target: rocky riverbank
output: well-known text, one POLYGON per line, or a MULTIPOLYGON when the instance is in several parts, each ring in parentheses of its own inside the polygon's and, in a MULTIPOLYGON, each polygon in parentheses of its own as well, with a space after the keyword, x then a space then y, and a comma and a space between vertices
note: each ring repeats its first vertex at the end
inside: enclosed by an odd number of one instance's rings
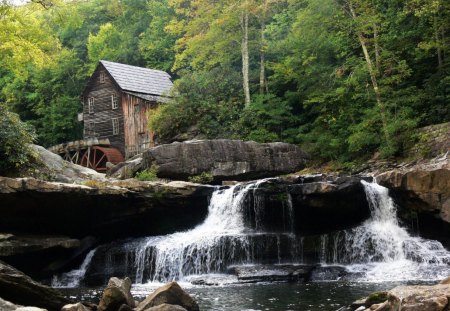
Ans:
POLYGON ((399 286, 384 292, 377 292, 373 293, 367 297, 361 299, 354 302, 349 306, 341 308, 337 311, 447 311, 450 307, 450 277, 443 280, 438 284, 434 285, 402 286, 399 286))
POLYGON ((67 299, 56 290, 41 284, 33 280, 18 270, 0 261, 0 310, 3 311, 199 311, 198 303, 175 282, 169 283, 157 289, 141 302, 135 301, 131 293, 131 282, 130 278, 120 279, 114 277, 109 280, 108 284, 104 290, 98 305, 86 302, 77 302, 67 299))

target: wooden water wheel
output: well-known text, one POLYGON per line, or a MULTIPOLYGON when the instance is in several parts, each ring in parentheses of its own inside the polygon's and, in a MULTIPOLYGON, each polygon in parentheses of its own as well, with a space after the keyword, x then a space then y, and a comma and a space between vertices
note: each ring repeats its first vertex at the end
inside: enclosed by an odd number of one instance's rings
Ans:
POLYGON ((109 162, 113 164, 116 164, 124 161, 124 158, 120 151, 114 148, 101 147, 97 146, 92 146, 86 150, 81 158, 80 165, 93 169, 99 172, 106 172, 107 168, 106 163, 109 162))

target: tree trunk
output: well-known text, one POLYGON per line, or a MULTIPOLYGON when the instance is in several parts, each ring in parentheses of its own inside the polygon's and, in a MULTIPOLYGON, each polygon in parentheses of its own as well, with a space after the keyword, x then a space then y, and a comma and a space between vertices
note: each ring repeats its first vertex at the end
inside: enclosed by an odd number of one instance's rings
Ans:
POLYGON ((381 71, 380 64, 380 50, 378 34, 378 26, 375 22, 373 29, 374 29, 374 37, 375 55, 375 59, 376 67, 378 75, 380 74, 380 69, 381 71))
POLYGON ((261 23, 261 38, 260 57, 260 95, 264 94, 265 88, 266 79, 265 74, 265 37, 264 32, 265 28, 265 24, 264 19, 261 23))
POLYGON ((248 22, 249 18, 247 9, 245 8, 241 16, 242 40, 242 65, 243 83, 243 87, 245 98, 245 106, 248 107, 251 101, 250 95, 249 84, 249 61, 248 38, 248 22))
POLYGON ((441 45, 441 41, 439 37, 439 28, 438 23, 437 16, 434 16, 434 25, 435 41, 437 49, 438 67, 439 70, 442 69, 443 63, 442 50, 441 45))
MULTIPOLYGON (((357 29, 357 36, 361 46, 369 73, 376 98, 377 105, 379 109, 383 128, 384 137, 388 145, 392 144, 391 143, 388 130, 387 129, 387 114, 385 106, 382 100, 381 94, 371 58, 367 48, 366 41, 362 32, 357 29)), ((348 6, 352 19, 356 22, 357 18, 355 11, 351 2, 348 2, 348 6)))

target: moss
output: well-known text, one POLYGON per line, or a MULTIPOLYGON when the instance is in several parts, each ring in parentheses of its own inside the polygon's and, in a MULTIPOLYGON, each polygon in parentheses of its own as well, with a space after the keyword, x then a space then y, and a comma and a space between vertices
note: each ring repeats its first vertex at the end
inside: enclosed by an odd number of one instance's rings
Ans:
POLYGON ((375 292, 371 294, 366 298, 365 305, 368 307, 374 304, 377 304, 385 302, 388 298, 388 293, 385 291, 378 291, 380 292, 375 292))
POLYGON ((141 181, 154 181, 158 179, 157 175, 158 171, 158 167, 156 164, 152 164, 150 168, 147 168, 147 169, 136 174, 135 178, 141 181))
POLYGON ((88 181, 84 181, 82 184, 89 187, 94 188, 100 189, 101 188, 106 188, 108 186, 106 182, 99 181, 95 180, 86 180, 88 181))
POLYGON ((200 175, 192 176, 188 178, 189 181, 193 183, 202 184, 207 184, 211 183, 214 179, 214 175, 213 177, 212 173, 206 172, 202 172, 200 175))

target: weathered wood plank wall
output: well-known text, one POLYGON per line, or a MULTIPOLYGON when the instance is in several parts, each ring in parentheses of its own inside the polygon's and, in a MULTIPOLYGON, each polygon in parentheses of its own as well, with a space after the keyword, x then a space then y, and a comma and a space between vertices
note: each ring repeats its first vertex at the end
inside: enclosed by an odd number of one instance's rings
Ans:
POLYGON ((124 155, 125 153, 124 122, 121 101, 121 92, 104 68, 102 68, 93 75, 88 92, 84 95, 83 102, 84 126, 84 135, 85 139, 94 138, 109 138, 111 145, 119 149, 124 155), (113 133, 113 128, 112 119, 117 117, 119 121, 119 132, 116 134, 113 133), (119 101, 117 110, 112 108, 112 95, 115 94, 119 101), (93 113, 89 113, 89 106, 88 101, 90 97, 94 98, 94 109, 93 113), (100 76, 103 72, 105 76, 105 80, 101 83, 100 76))

